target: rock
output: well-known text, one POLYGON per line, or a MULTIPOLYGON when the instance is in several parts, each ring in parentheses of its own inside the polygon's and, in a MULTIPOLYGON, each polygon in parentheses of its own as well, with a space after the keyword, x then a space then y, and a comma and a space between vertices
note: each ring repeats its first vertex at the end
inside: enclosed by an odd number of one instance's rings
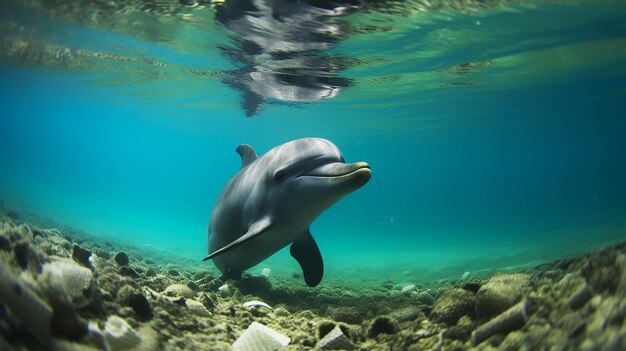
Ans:
POLYGON ((24 240, 20 240, 14 245, 13 249, 16 260, 22 269, 31 269, 31 271, 38 271, 41 264, 41 259, 39 255, 35 249, 31 246, 29 242, 24 240))
POLYGON ((193 290, 187 286, 182 284, 173 284, 166 287, 162 294, 172 297, 178 297, 191 298, 193 295, 193 290))
POLYGON ((46 297, 52 308, 53 312, 51 324, 53 332, 72 340, 78 340, 88 332, 87 326, 79 317, 76 311, 76 307, 84 307, 90 304, 95 291, 95 281, 91 270, 80 265, 71 259, 65 258, 61 258, 44 265, 42 271, 37 280, 40 287, 46 297))
POLYGON ((430 314, 431 318, 436 321, 444 322, 450 326, 455 325, 458 320, 464 315, 473 316, 474 312, 474 295, 469 291, 459 288, 452 288, 443 293, 436 301, 430 314))
POLYGON ((43 300, 29 288, 23 285, 15 276, 4 262, 0 260, 0 299, 17 319, 22 326, 44 347, 51 344, 51 334, 52 308, 43 300))
POLYGON ((9 251, 11 250, 11 242, 9 238, 7 237, 6 237, 0 233, 0 250, 9 251))
POLYGON ((140 320, 150 320, 153 316, 153 312, 150 303, 144 294, 139 290, 135 288, 130 285, 126 285, 117 292, 117 299, 123 306, 127 306, 132 308, 132 309, 140 320))
POLYGON ((403 322, 413 320, 417 318, 420 315, 421 311, 415 306, 408 306, 408 307, 395 311, 389 314, 389 316, 395 319, 399 322, 403 322))
POLYGON ((316 344, 315 348, 321 350, 354 350, 356 347, 348 338, 343 332, 341 328, 337 325, 328 333, 316 344))
POLYGON ((232 351, 270 351, 283 349, 285 347, 291 342, 290 338, 266 326, 256 322, 252 322, 250 325, 239 337, 232 345, 232 351))
POLYGON ((88 250, 83 248, 78 245, 74 245, 72 252, 72 258, 83 266, 92 270, 96 267, 93 266, 92 255, 91 251, 88 250))
POLYGON ((359 310, 358 308, 350 306, 338 306, 334 307, 328 307, 325 312, 334 320, 344 322, 350 324, 361 324, 365 318, 365 311, 359 310))
POLYGON ((521 300, 529 286, 529 276, 526 274, 517 273, 515 274, 499 274, 490 278, 488 282, 481 286, 476 295, 476 314, 481 318, 494 316, 506 310, 521 300))
POLYGON ((472 332, 471 337, 472 345, 477 345, 483 341, 496 334, 505 333, 518 329, 524 326, 528 318, 527 315, 527 305, 525 300, 510 308, 481 326, 472 332))
POLYGON ((133 278, 139 278, 141 277, 139 273, 137 273, 134 269, 129 266, 122 266, 119 271, 119 274, 123 276, 127 276, 133 278))
POLYGON ((279 307, 274 310, 274 314, 277 316, 286 317, 290 315, 290 314, 285 308, 279 307))
POLYGON ((122 252, 118 252, 115 256, 114 259, 116 263, 121 266, 127 266, 129 263, 129 258, 127 254, 125 252, 121 251, 122 252))
POLYGON ((414 292, 415 297, 417 301, 418 302, 425 305, 430 306, 434 305, 435 300, 431 294, 427 291, 421 291, 419 292, 414 292))
POLYGON ((137 332, 122 318, 112 315, 107 320, 105 324, 104 333, 111 350, 126 350, 135 347, 141 343, 141 338, 137 332))
POLYGON ((399 328, 398 324, 396 320, 387 316, 382 316, 374 319, 369 325, 367 329, 367 334, 369 338, 374 338, 378 335, 382 333, 387 334, 394 334, 398 332, 399 328))
POLYGON ((170 269, 169 271, 168 269, 168 274, 172 276, 179 276, 180 274, 180 272, 178 270, 174 269, 170 269))
POLYGON ((185 303, 187 308, 193 313, 200 316, 206 317, 211 316, 211 314, 207 308, 201 303, 197 301, 189 299, 185 299, 185 303))
POLYGON ((64 292, 70 299, 74 306, 79 307, 84 307, 90 303, 95 289, 95 282, 93 278, 93 274, 91 270, 76 263, 72 260, 68 259, 58 259, 44 265, 39 280, 44 285, 52 286, 53 285, 58 286, 60 291, 64 292))

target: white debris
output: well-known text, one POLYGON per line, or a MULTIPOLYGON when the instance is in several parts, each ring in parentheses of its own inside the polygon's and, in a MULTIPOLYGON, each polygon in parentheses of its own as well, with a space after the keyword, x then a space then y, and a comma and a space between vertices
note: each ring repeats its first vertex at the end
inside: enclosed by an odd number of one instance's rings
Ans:
POLYGON ((282 349, 290 343, 290 338, 268 327, 257 322, 252 322, 251 324, 233 344, 232 347, 232 351, 273 351, 282 349))

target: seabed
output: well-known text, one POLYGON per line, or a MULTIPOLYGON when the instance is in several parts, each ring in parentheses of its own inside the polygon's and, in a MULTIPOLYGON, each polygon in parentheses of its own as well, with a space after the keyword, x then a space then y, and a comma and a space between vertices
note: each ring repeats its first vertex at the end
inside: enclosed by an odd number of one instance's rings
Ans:
POLYGON ((15 211, 0 209, 0 350, 253 350, 274 349, 297 350, 540 350, 626 350, 626 242, 582 255, 568 258, 513 272, 497 273, 487 277, 419 283, 408 285, 387 281, 375 286, 344 286, 337 282, 324 282, 314 289, 307 287, 299 276, 248 275, 239 281, 221 281, 214 270, 207 270, 205 265, 187 267, 157 254, 99 239, 71 228, 46 226, 15 211))

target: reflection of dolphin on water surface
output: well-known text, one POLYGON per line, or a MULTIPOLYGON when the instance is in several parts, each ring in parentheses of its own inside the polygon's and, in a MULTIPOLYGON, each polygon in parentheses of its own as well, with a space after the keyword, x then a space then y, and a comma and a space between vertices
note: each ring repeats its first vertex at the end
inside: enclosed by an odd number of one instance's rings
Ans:
POLYGON ((235 34, 233 38, 236 48, 221 46, 220 48, 226 56, 241 68, 230 72, 224 83, 242 92, 242 106, 247 116, 252 117, 259 113, 267 98, 285 102, 308 102, 335 97, 343 87, 350 85, 350 80, 336 75, 347 67, 340 57, 321 54, 325 50, 332 48, 347 30, 347 24, 339 18, 356 9, 357 2, 344 1, 340 4, 330 1, 311 0, 305 1, 273 0, 227 0, 216 7, 216 20, 235 34))
POLYGON ((291 255, 300 263, 306 283, 310 286, 316 286, 321 281, 324 271, 322 258, 317 245, 309 230, 311 223, 324 211, 342 198, 366 184, 372 176, 369 166, 366 162, 345 163, 343 156, 337 147, 328 140, 316 138, 303 138, 275 147, 259 158, 250 145, 240 145, 237 150, 242 160, 242 166, 239 172, 228 182, 220 195, 212 212, 207 237, 209 255, 204 260, 212 259, 225 278, 239 278, 243 271, 259 263, 289 244, 291 255))

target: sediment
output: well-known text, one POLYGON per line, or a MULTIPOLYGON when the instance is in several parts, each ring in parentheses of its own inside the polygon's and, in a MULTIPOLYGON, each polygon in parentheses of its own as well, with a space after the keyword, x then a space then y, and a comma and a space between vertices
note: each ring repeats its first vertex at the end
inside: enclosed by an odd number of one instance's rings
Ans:
POLYGON ((300 277, 258 276, 245 275, 241 281, 221 281, 217 275, 202 265, 192 268, 167 262, 142 250, 120 246, 64 228, 57 229, 29 223, 14 212, 4 209, 0 215, 0 350, 230 350, 237 339, 255 322, 271 328, 282 342, 289 338, 286 350, 331 349, 378 350, 512 350, 526 349, 583 350, 626 350, 626 242, 583 255, 559 260, 521 271, 492 274, 489 278, 438 282, 416 282, 409 289, 393 281, 374 286, 348 287, 326 282, 314 289, 304 286, 300 277))

